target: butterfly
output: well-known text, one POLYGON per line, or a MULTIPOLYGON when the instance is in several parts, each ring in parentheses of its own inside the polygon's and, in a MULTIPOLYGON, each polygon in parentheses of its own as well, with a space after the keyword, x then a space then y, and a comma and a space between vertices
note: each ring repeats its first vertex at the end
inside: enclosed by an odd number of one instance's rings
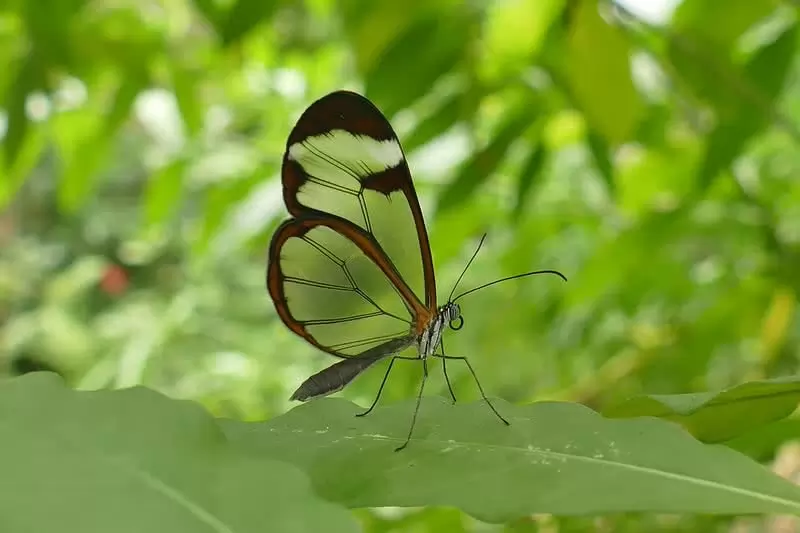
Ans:
POLYGON ((342 90, 323 96, 304 111, 290 133, 283 158, 281 173, 284 203, 291 217, 276 229, 269 247, 266 283, 279 318, 290 330, 317 348, 341 360, 305 380, 290 398, 305 401, 341 390, 358 375, 385 358, 392 357, 371 407, 356 416, 366 416, 376 405, 396 359, 421 360, 424 373, 406 440, 396 450, 404 449, 411 440, 427 376, 429 356, 441 359, 450 395, 455 399, 446 369, 446 361, 459 360, 465 362, 485 402, 503 423, 508 424, 487 398, 467 357, 444 355, 442 335, 447 326, 456 331, 464 325, 458 298, 494 283, 540 273, 562 274, 546 269, 497 280, 453 297, 455 285, 445 305, 437 305, 436 282, 429 239, 407 161, 398 139, 388 120, 368 99, 356 93, 342 90), (416 347, 416 355, 399 355, 408 348, 416 347))

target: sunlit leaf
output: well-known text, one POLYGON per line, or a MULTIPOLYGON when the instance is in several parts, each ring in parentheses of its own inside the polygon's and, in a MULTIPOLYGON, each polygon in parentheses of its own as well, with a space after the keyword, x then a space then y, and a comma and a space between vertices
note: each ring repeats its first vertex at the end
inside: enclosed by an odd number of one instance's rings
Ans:
POLYGON ((679 513, 800 513, 800 488, 728 448, 701 444, 675 424, 655 419, 610 420, 578 404, 546 402, 516 407, 498 400, 496 406, 512 423, 505 427, 482 402, 454 406, 442 399, 423 400, 413 440, 403 452, 392 451, 406 436, 414 402, 378 408, 364 419, 353 416, 362 409, 343 399, 314 400, 268 422, 245 424, 231 421, 222 426, 232 441, 255 456, 291 462, 309 474, 317 491, 325 498, 353 508, 389 506, 454 506, 484 521, 501 522, 536 513, 566 515, 640 511, 679 513))
POLYGON ((780 3, 776 0, 735 1, 723 3, 713 0, 691 0, 681 2, 676 9, 671 20, 672 25, 677 31, 694 30, 700 30, 707 38, 721 49, 729 49, 742 34, 755 23, 767 16, 780 3))
POLYGON ((800 378, 792 377, 765 381, 744 383, 718 393, 714 392, 671 395, 649 395, 632 398, 605 411, 605 416, 618 417, 654 416, 675 421, 686 427, 696 438, 708 442, 719 442, 728 440, 766 424, 788 416, 795 410, 800 402, 800 378))
POLYGON ((514 73, 529 65, 539 50, 552 23, 557 20, 566 0, 508 0, 501 2, 490 3, 487 12, 482 41, 482 60, 478 68, 487 79, 495 79, 514 73))
POLYGON ((643 105, 640 96, 633 84, 630 69, 630 46, 618 30, 609 26, 600 16, 596 0, 582 0, 575 9, 569 31, 567 47, 569 56, 567 60, 568 78, 574 98, 594 129, 613 145, 629 139, 642 115, 643 105))
POLYGON ((90 533, 158 531, 185 532, 341 531, 354 532, 358 528, 350 514, 318 499, 311 491, 307 478, 289 465, 272 460, 244 455, 231 447, 211 417, 195 404, 171 400, 141 387, 122 391, 76 392, 67 389, 54 374, 35 374, 0 383, 0 485, 0 513, 6 531, 78 531, 90 533))

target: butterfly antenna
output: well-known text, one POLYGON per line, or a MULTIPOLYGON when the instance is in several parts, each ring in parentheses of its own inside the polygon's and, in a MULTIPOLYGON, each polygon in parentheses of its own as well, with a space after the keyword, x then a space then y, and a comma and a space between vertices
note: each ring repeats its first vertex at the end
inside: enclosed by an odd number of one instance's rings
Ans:
POLYGON ((525 277, 540 274, 552 274, 557 276, 566 282, 567 278, 560 272, 553 270, 539 270, 502 278, 471 289, 462 293, 450 301, 455 301, 464 296, 482 289, 502 282, 525 277))
POLYGON ((455 291, 458 285, 462 279, 471 264, 477 255, 487 235, 488 234, 484 233, 475 251, 458 278, 452 289, 447 301, 449 302, 454 301, 452 298, 455 291))

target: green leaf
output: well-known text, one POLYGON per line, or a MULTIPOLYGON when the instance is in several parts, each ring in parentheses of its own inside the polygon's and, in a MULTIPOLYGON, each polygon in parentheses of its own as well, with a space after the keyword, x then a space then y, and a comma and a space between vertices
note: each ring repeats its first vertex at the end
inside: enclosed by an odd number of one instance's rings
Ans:
POLYGON ((221 29, 221 37, 224 46, 229 46, 243 39, 246 35, 260 24, 267 22, 279 6, 280 2, 276 0, 269 1, 261 0, 237 0, 228 13, 224 24, 221 29))
POLYGON ((615 190, 613 164, 609 155, 609 147, 603 138, 594 131, 589 131, 586 141, 588 146, 596 167, 606 184, 607 190, 612 194, 615 190))
POLYGON ((194 6, 216 30, 218 35, 221 35, 224 17, 224 14, 215 0, 191 0, 194 6))
POLYGON ((729 78, 735 67, 730 57, 730 50, 723 48, 721 49, 712 42, 699 30, 686 30, 676 33, 669 41, 667 51, 669 61, 681 79, 691 91, 696 98, 712 106, 717 113, 723 115, 728 115, 736 112, 737 98, 730 86, 730 81, 720 82, 726 74, 729 78))
POLYGON ((575 10, 567 39, 568 62, 567 75, 573 96, 592 127, 612 145, 618 144, 630 139, 642 115, 643 104, 633 84, 629 65, 630 49, 628 42, 617 30, 609 26, 600 16, 596 0, 582 0, 575 10))
POLYGON ((632 214, 645 215, 663 198, 682 199, 692 193, 696 187, 695 173, 702 146, 695 138, 686 137, 681 139, 674 139, 653 149, 642 149, 634 151, 635 157, 630 157, 618 167, 615 178, 617 202, 623 210, 632 214), (647 180, 641 177, 647 175, 647 180))
POLYGON ((364 0, 342 0, 336 3, 358 71, 370 71, 388 46, 414 22, 428 14, 435 12, 442 16, 440 5, 422 0, 410 0, 404 3, 386 2, 372 2, 364 0))
POLYGON ((520 217, 525 206, 525 202, 532 189, 540 177, 547 158, 547 148, 543 143, 539 142, 532 146, 530 151, 521 168, 518 180, 516 200, 513 215, 516 220, 520 217))
POLYGON ((40 160, 47 144, 47 138, 43 127, 33 124, 26 134, 25 140, 15 157, 14 165, 6 169, 4 164, 0 170, 0 209, 8 205, 40 160))
POLYGON ((268 531, 349 532, 358 531, 351 514, 319 500, 311 491, 307 478, 288 464, 242 454, 232 447, 211 417, 197 405, 183 401, 174 401, 142 387, 118 391, 82 392, 69 391, 55 374, 36 373, 0 383, 0 493, 0 513, 4 531, 79 531, 83 533, 186 532, 252 533, 268 531))
POLYGON ((42 87, 43 81, 43 75, 38 57, 33 54, 21 61, 13 81, 9 87, 4 107, 8 111, 7 130, 3 139, 5 169, 9 170, 13 167, 24 144, 29 127, 29 123, 26 111, 26 104, 29 94, 35 90, 42 87))
POLYGON ((403 148, 408 153, 426 144, 444 133, 456 124, 463 118, 470 116, 475 110, 479 102, 478 98, 471 98, 467 93, 459 92, 446 100, 431 113, 424 118, 420 122, 403 141, 403 148))
POLYGON ((34 55, 45 65, 67 67, 74 67, 77 59, 70 34, 75 17, 86 4, 88 0, 40 0, 36 2, 21 2, 22 8, 21 12, 32 47, 35 51, 34 55))
POLYGON ((565 0, 509 0, 501 2, 489 3, 483 33, 483 51, 478 69, 487 80, 494 80, 515 74, 530 64, 540 49, 551 25, 558 19, 565 5, 565 0))
POLYGON ((269 169, 262 167, 252 174, 242 178, 228 180, 215 184, 207 189, 205 196, 205 205, 203 211, 202 227, 194 248, 196 253, 201 253, 206 250, 226 218, 247 195, 257 185, 263 181, 264 175, 268 175, 269 169))
POLYGON ((730 49, 741 35, 755 23, 769 15, 779 3, 777 0, 735 0, 722 3, 717 0, 692 0, 681 2, 676 9, 671 19, 673 28, 678 31, 693 30, 701 31, 704 36, 721 50, 730 49))
POLYGON ((794 57, 797 44, 797 25, 793 24, 771 43, 758 50, 746 65, 742 76, 737 76, 739 85, 736 91, 739 101, 733 116, 723 115, 709 137, 705 155, 700 168, 698 180, 701 189, 708 188, 720 172, 728 167, 741 151, 749 139, 760 131, 773 120, 775 100, 783 88, 794 57))
POLYGON ((402 109, 411 105, 419 98, 427 93, 436 82, 458 64, 466 51, 469 33, 468 19, 464 17, 456 17, 452 20, 443 20, 439 17, 425 17, 414 22, 390 44, 386 48, 370 70, 365 75, 365 91, 367 96, 374 101, 386 116, 390 117, 402 109))
POLYGON ((668 419, 679 423, 685 427, 698 439, 707 442, 723 442, 766 424, 786 417, 793 413, 800 401, 800 376, 772 380, 744 383, 718 393, 713 392, 671 395, 649 395, 634 397, 605 411, 606 416, 617 418, 643 416, 653 416, 668 419))
POLYGON ((530 128, 537 123, 536 117, 541 108, 528 100, 527 105, 512 106, 494 136, 485 147, 476 152, 462 164, 455 178, 444 188, 439 197, 438 210, 444 211, 456 207, 465 201, 482 184, 493 174, 504 159, 512 144, 520 138, 530 128))
POLYGON ((782 444, 800 439, 800 419, 794 418, 788 418, 757 428, 725 442, 725 445, 749 456, 762 463, 772 460, 782 444))
POLYGON ((147 86, 148 80, 147 73, 138 71, 135 72, 131 71, 126 72, 121 81, 114 96, 113 103, 108 111, 106 120, 104 121, 102 134, 107 135, 111 135, 116 134, 117 130, 122 126, 129 116, 131 108, 137 96, 147 86))
POLYGON ((118 130, 129 116, 130 110, 145 81, 143 76, 129 75, 120 81, 110 107, 107 111, 104 119, 95 130, 69 148, 71 153, 63 154, 66 162, 64 172, 59 184, 58 197, 60 208, 67 212, 73 212, 79 209, 93 191, 97 176, 106 160, 110 148, 113 144, 118 130))
POLYGON ((187 162, 186 158, 180 158, 172 161, 156 171, 150 176, 145 193, 144 209, 145 213, 145 220, 147 224, 161 224, 178 209, 183 190, 184 178, 187 162))
POLYGON ((778 3, 774 0, 757 0, 750 2, 744 0, 722 3, 711 0, 695 0, 690 2, 683 2, 677 10, 673 19, 674 30, 667 44, 667 54, 671 63, 692 91, 696 97, 711 105, 719 116, 730 117, 738 114, 751 89, 747 88, 747 81, 742 79, 733 57, 739 38, 756 23, 768 15, 778 3))
POLYGON ((567 515, 641 511, 677 513, 800 513, 800 488, 729 448, 699 443, 677 425, 656 419, 610 420, 579 404, 544 402, 518 407, 498 400, 496 407, 512 424, 505 427, 482 402, 453 405, 440 398, 423 399, 413 439, 405 450, 396 453, 392 450, 406 438, 414 402, 378 408, 367 417, 357 418, 360 407, 341 399, 314 400, 266 423, 223 423, 228 438, 257 457, 288 461, 308 472, 319 495, 352 508, 379 506, 453 506, 487 522, 502 522, 536 513, 567 515))
POLYGON ((197 135, 201 129, 203 124, 203 111, 198 92, 198 88, 200 77, 197 73, 182 65, 176 62, 172 67, 172 83, 174 92, 181 115, 187 132, 190 137, 197 135))

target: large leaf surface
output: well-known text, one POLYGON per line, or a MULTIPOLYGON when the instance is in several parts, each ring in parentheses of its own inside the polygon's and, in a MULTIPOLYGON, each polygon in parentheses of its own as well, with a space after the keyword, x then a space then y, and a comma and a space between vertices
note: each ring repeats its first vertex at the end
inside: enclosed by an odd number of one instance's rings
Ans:
POLYGON ((210 416, 199 407, 184 401, 173 401, 143 388, 111 392, 72 392, 52 374, 33 374, 0 384, 0 532, 40 531, 93 533, 186 532, 238 533, 271 531, 292 532, 352 532, 358 529, 349 513, 319 500, 311 491, 307 478, 292 466, 265 458, 247 457, 233 450, 210 416))
POLYGON ((440 399, 424 399, 414 438, 406 449, 397 453, 392 450, 406 437, 413 402, 375 409, 367 418, 355 418, 360 409, 346 400, 329 399, 308 403, 266 423, 228 422, 223 426, 231 439, 258 457, 290 461, 308 472, 321 496, 351 507, 436 505, 457 507, 486 521, 499 522, 535 513, 573 514, 642 511, 685 513, 800 513, 800 489, 730 448, 701 444, 675 424, 656 419, 610 420, 579 404, 541 403, 518 407, 497 401, 497 407, 512 423, 508 427, 499 422, 483 403, 451 405, 440 399))

